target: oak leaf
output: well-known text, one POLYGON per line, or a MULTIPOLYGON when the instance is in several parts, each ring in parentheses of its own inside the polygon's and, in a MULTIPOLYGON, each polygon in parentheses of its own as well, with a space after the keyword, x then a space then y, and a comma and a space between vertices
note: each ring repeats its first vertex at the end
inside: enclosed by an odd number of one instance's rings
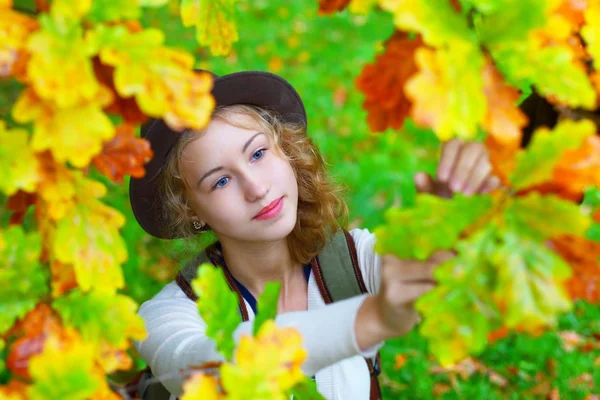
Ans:
POLYGON ((229 54, 233 43, 239 39, 237 29, 234 20, 234 16, 236 0, 182 0, 180 7, 181 19, 185 27, 196 26, 196 39, 200 45, 209 46, 212 54, 215 56, 229 54))
POLYGON ((23 190, 30 193, 36 191, 36 186, 41 179, 38 161, 30 146, 29 134, 23 129, 7 129, 5 122, 0 120, 0 137, 2 137, 2 145, 0 148, 0 191, 9 196, 14 194, 19 190, 23 190))
POLYGON ((319 0, 319 14, 329 14, 333 13, 337 11, 341 11, 347 7, 352 0, 319 0))
POLYGON ((388 128, 400 129, 409 114, 411 103, 404 93, 404 86, 408 79, 417 72, 417 66, 414 59, 415 50, 422 46, 422 42, 419 37, 412 39, 404 32, 396 32, 385 42, 385 52, 377 56, 374 63, 366 65, 356 80, 356 87, 366 95, 362 106, 367 112, 367 121, 372 132, 381 132, 388 128))
POLYGON ((26 46, 28 39, 32 33, 37 30, 39 26, 37 20, 23 14, 10 9, 10 7, 0 7, 0 36, 2 40, 0 43, 0 77, 6 77, 13 76, 22 81, 25 77, 28 54, 26 46))
POLYGON ((142 178, 145 174, 144 164, 152 158, 153 154, 149 142, 145 139, 136 137, 134 129, 131 125, 121 125, 116 127, 116 135, 112 140, 104 144, 103 151, 92 159, 92 164, 103 174, 116 183, 122 183, 125 175, 130 175, 136 178, 142 178))

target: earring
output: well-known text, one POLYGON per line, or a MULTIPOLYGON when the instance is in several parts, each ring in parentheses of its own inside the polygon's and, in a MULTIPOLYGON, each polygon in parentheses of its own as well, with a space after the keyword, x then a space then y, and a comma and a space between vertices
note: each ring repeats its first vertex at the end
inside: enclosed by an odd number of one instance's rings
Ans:
POLYGON ((193 221, 193 225, 194 229, 199 230, 200 230, 204 228, 204 224, 203 226, 199 221, 193 221))

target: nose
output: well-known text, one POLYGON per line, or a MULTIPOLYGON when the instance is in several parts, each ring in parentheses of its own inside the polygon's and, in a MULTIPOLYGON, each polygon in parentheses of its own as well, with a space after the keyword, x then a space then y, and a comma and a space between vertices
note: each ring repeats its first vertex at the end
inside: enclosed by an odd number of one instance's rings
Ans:
POLYGON ((243 180, 244 190, 244 194, 247 201, 252 202, 263 199, 268 193, 270 189, 270 187, 267 183, 262 180, 258 174, 249 174, 249 173, 244 176, 243 180))

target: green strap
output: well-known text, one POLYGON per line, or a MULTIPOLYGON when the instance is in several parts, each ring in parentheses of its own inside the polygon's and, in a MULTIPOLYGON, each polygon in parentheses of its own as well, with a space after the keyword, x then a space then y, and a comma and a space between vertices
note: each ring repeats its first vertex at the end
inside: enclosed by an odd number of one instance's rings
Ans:
MULTIPOLYGON (((342 300, 362 294, 354 268, 352 261, 350 248, 343 230, 339 230, 334 236, 326 245, 317 258, 321 269, 323 280, 334 302, 342 300)), ((349 240, 353 240, 350 236, 349 240)))

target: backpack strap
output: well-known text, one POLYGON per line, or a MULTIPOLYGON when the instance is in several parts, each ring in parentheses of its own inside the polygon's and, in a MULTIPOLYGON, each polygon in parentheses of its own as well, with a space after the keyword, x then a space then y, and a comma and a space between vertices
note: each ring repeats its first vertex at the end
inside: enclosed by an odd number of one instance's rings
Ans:
MULTIPOLYGON (((354 241, 350 233, 344 230, 340 230, 336 233, 319 254, 311 262, 312 271, 322 296, 327 304, 359 295, 368 292, 365 285, 358 263, 357 253, 354 241)), ((365 358, 371 377, 370 400, 378 400, 382 398, 378 377, 381 371, 380 366, 380 356, 378 352, 374 362, 369 358, 365 358)))

